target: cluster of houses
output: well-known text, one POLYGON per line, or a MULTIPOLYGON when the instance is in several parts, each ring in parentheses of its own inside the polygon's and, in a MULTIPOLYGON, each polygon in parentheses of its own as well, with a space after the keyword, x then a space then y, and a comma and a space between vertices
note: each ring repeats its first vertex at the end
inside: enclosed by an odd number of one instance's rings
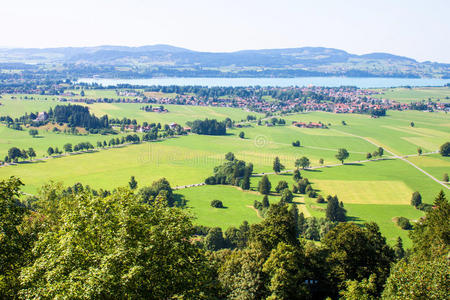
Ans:
POLYGON ((143 110, 147 112, 165 113, 169 112, 168 111, 164 106, 156 106, 154 107, 150 105, 151 106, 147 106, 141 107, 141 110, 143 110))
MULTIPOLYGON (((124 126, 125 131, 133 131, 141 133, 146 133, 151 131, 151 129, 156 125, 145 125, 147 126, 136 124, 137 125, 131 124, 130 124, 124 126)), ((182 127, 178 124, 174 122, 167 125, 171 130, 175 130, 178 128, 176 127, 180 127, 186 132, 190 132, 192 128, 188 127, 182 127)))
POLYGON ((306 123, 307 122, 300 122, 294 121, 293 120, 292 125, 301 128, 318 128, 327 129, 328 127, 324 124, 320 122, 318 123, 314 122, 310 122, 306 123))
MULTIPOLYGON (((176 97, 156 98, 151 97, 107 99, 108 98, 86 99, 69 98, 63 100, 74 102, 86 102, 88 103, 99 102, 144 103, 151 103, 163 105, 170 104, 180 105, 203 106, 226 107, 240 108, 250 111, 265 113, 284 112, 307 111, 322 111, 338 113, 366 113, 372 110, 403 110, 418 109, 411 103, 402 103, 391 100, 375 98, 377 91, 361 89, 314 87, 305 87, 303 88, 286 88, 281 90, 297 89, 303 97, 278 101, 267 101, 260 97, 253 96, 245 97, 238 97, 219 99, 207 99, 193 95, 177 95, 176 97)), ((450 103, 438 102, 428 102, 422 104, 421 110, 450 110, 450 103)), ((146 106, 152 108, 144 110, 161 113, 167 112, 166 108, 146 106)))
POLYGON ((116 90, 116 94, 120 97, 136 97, 140 95, 138 93, 134 91, 122 90, 116 90))
MULTIPOLYGON (((278 92, 296 96, 277 101, 277 96, 272 96, 276 101, 267 101, 256 93, 248 93, 249 96, 236 96, 225 98, 208 98, 190 94, 186 95, 182 94, 174 97, 147 97, 141 91, 127 90, 116 90, 117 95, 123 98, 96 98, 78 97, 70 91, 64 91, 62 84, 49 87, 53 90, 63 90, 58 94, 61 101, 92 103, 100 102, 113 103, 143 103, 160 104, 153 106, 145 106, 145 111, 161 113, 169 112, 162 105, 168 104, 202 106, 229 107, 240 108, 250 111, 265 113, 311 111, 322 111, 338 113, 365 113, 376 110, 407 110, 416 109, 432 111, 439 110, 450 111, 450 103, 439 102, 401 103, 385 99, 379 99, 380 92, 367 89, 360 89, 352 87, 319 87, 315 86, 278 88, 272 87, 262 88, 263 94, 277 95, 278 92)), ((33 94, 47 93, 37 88, 30 88, 25 92, 33 94)), ((18 90, 11 90, 10 93, 20 92, 18 90)), ((249 90, 255 88, 249 87, 249 90)))

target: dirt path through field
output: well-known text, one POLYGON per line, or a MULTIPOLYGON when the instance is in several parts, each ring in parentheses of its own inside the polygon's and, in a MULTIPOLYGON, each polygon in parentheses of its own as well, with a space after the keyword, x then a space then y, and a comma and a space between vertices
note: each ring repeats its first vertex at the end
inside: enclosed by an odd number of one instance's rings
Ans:
MULTIPOLYGON (((405 158, 405 156, 401 156, 396 154, 391 150, 387 149, 389 148, 385 148, 383 149, 394 157, 394 158, 399 159, 409 164, 439 184, 447 189, 450 189, 450 187, 445 184, 441 181, 436 178, 429 173, 419 167, 410 161, 405 158)), ((338 132, 349 134, 348 135, 360 138, 376 146, 377 147, 381 147, 379 143, 372 139, 341 131, 338 132)), ((431 152, 434 153, 438 153, 436 152, 431 152)))

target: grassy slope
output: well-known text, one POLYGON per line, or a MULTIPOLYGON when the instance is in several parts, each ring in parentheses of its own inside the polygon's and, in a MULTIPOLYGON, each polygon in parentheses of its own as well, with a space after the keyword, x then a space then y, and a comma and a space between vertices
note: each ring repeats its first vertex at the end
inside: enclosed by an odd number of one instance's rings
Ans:
POLYGON ((240 109, 230 108, 209 107, 199 106, 167 105, 163 106, 170 111, 167 113, 160 113, 146 112, 139 109, 145 104, 135 103, 97 103, 88 105, 91 111, 95 114, 99 116, 106 114, 115 118, 120 118, 127 117, 131 119, 135 119, 139 122, 144 122, 167 123, 176 122, 183 125, 188 121, 193 121, 197 119, 214 118, 222 120, 228 117, 234 120, 239 121, 246 118, 248 114, 259 116, 263 115, 244 111, 240 109))
POLYGON ((97 141, 108 141, 112 138, 121 137, 125 134, 109 135, 108 136, 95 134, 79 135, 73 135, 61 133, 56 133, 49 131, 39 130, 39 135, 35 138, 30 136, 28 130, 19 131, 8 128, 2 124, 0 127, 0 154, 2 158, 7 154, 8 149, 14 146, 23 149, 28 149, 29 147, 33 147, 37 154, 37 158, 39 158, 47 155, 47 150, 50 146, 54 148, 57 147, 61 150, 63 150, 63 145, 67 143, 71 143, 74 145, 81 142, 90 142, 95 148, 97 141))

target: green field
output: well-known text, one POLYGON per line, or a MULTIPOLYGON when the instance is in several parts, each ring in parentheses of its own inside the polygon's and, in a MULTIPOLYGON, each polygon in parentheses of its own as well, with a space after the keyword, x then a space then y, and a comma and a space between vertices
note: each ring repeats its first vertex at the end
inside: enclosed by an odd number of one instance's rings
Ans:
MULTIPOLYGON (((187 208, 191 210, 196 217, 196 221, 200 224, 212 227, 221 227, 225 229, 231 226, 238 227, 244 219, 251 223, 259 222, 261 219, 252 207, 255 200, 261 201, 262 196, 255 192, 245 192, 235 187, 229 186, 205 186, 189 188, 177 191, 176 194, 182 195, 187 202, 187 208), (222 201, 225 208, 214 208, 210 206, 210 202, 217 199, 222 201)), ((274 199, 272 196, 269 201, 274 199)))
POLYGON ((399 102, 406 102, 404 103, 413 102, 419 102, 423 100, 428 101, 429 99, 435 101, 440 100, 444 101, 450 99, 450 87, 422 87, 418 88, 399 88, 379 89, 375 89, 382 93, 374 96, 377 98, 382 98, 386 99, 395 100, 399 102))
MULTIPOLYGON (((246 118, 249 114, 259 117, 264 116, 258 113, 248 112, 240 109, 202 106, 164 105, 170 111, 167 113, 160 113, 146 112, 139 109, 143 106, 148 104, 134 103, 96 103, 87 105, 83 103, 74 103, 88 106, 92 112, 98 116, 107 114, 113 118, 121 118, 126 117, 131 119, 135 119, 139 122, 147 121, 149 123, 153 122, 166 124, 174 122, 184 125, 186 121, 192 121, 196 119, 209 117, 222 120, 228 117, 235 121, 239 121, 246 118)), ((75 104, 69 102, 58 101, 58 97, 54 96, 25 95, 29 98, 33 98, 33 100, 23 100, 24 95, 3 95, 0 99, 0 115, 4 116, 8 115, 14 118, 24 115, 25 113, 46 111, 51 107, 59 105, 75 104), (10 99, 14 97, 17 99, 10 99)), ((109 90, 101 90, 104 93, 109 90)), ((91 89, 89 92, 94 93, 91 89)))
MULTIPOLYGON (((80 182, 95 188, 111 189, 120 186, 126 186, 130 176, 135 176, 141 188, 162 177, 166 177, 173 186, 200 183, 212 173, 213 168, 223 162, 225 153, 231 151, 240 159, 253 163, 255 172, 272 172, 272 164, 275 157, 279 157, 288 170, 293 169, 295 160, 303 156, 309 157, 312 166, 319 166, 319 159, 324 159, 326 165, 339 163, 335 157, 338 148, 345 148, 350 152, 349 164, 310 170, 301 171, 302 176, 309 178, 321 195, 335 194, 344 202, 350 218, 358 223, 376 221, 391 244, 399 236, 407 240, 407 232, 399 229, 391 219, 400 216, 416 219, 423 214, 409 205, 411 193, 419 190, 425 203, 431 203, 439 190, 445 188, 407 163, 398 159, 364 162, 367 153, 372 152, 377 148, 371 141, 398 155, 415 155, 419 146, 426 152, 437 150, 442 143, 450 140, 450 117, 443 113, 389 111, 387 117, 372 119, 365 115, 315 112, 284 116, 288 125, 271 127, 257 126, 254 122, 250 127, 230 129, 227 136, 203 136, 192 134, 163 141, 146 143, 84 154, 55 158, 44 161, 0 167, 0 179, 14 175, 20 177, 25 183, 23 190, 29 193, 36 193, 39 187, 50 180, 61 181, 68 185, 80 182), (330 129, 301 129, 290 125, 292 121, 317 122, 328 124, 330 129), (293 147, 292 142, 298 139, 303 147, 293 147), (240 131, 245 132, 245 139, 237 138, 240 131), (413 120, 415 127, 409 125, 413 120), (343 119, 348 125, 342 125, 343 119)), ((197 224, 222 227, 237 226, 245 219, 251 223, 261 220, 251 206, 255 199, 262 200, 261 196, 254 192, 244 192, 233 187, 215 186, 205 186, 177 190, 177 194, 187 200, 187 206, 197 218, 197 224), (227 208, 217 209, 210 207, 210 202, 215 199, 222 200, 227 208)), ((92 113, 120 118, 136 118, 139 122, 184 123, 200 118, 232 119, 239 121, 249 114, 261 116, 241 109, 168 105, 169 114, 147 113, 139 110, 141 104, 107 103, 89 104, 92 113)), ((89 141, 95 145, 97 141, 109 140, 112 136, 90 135, 79 136, 40 131, 40 138, 32 138, 27 131, 16 131, 1 125, 0 130, 0 157, 4 156, 11 146, 22 148, 34 147, 39 157, 45 156, 47 147, 62 147, 66 142, 74 143, 89 141)), ((26 112, 46 110, 60 102, 49 100, 9 100, 4 95, 1 100, 0 115, 20 116, 26 112)), ((450 158, 433 154, 419 157, 411 156, 407 159, 440 180, 444 173, 450 173, 450 158)), ((306 216, 323 216, 323 212, 316 208, 325 206, 300 196, 294 199, 306 216)), ((282 179, 292 183, 291 174, 269 176, 273 187, 282 179)), ((255 177, 251 179, 253 188, 258 184, 259 178, 255 177)), ((385 156, 391 155, 385 151, 385 156)), ((410 245, 409 239, 405 244, 410 245)))
POLYGON ((149 123, 153 122, 167 124, 174 122, 184 125, 188 121, 192 121, 197 119, 212 118, 222 120, 228 117, 234 120, 239 121, 246 118, 249 114, 257 116, 263 116, 260 114, 247 112, 243 110, 232 108, 223 108, 215 107, 195 106, 173 105, 163 105, 170 112, 166 113, 162 113, 146 112, 139 109, 146 104, 134 103, 96 103, 88 105, 88 106, 93 113, 99 116, 106 114, 114 118, 120 118, 127 117, 131 119, 135 119, 139 122, 147 121, 149 123))

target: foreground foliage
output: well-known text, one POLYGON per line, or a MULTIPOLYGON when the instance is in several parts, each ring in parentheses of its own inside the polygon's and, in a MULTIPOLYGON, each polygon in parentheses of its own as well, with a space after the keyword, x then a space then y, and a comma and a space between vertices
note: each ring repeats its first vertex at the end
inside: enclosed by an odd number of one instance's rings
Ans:
POLYGON ((193 227, 191 216, 181 208, 169 206, 170 185, 164 178, 156 182, 144 192, 120 187, 113 191, 93 190, 80 184, 67 188, 55 183, 46 184, 37 196, 20 202, 20 180, 15 177, 0 182, 0 298, 9 298, 132 299, 324 299, 328 297, 335 299, 444 299, 450 292, 448 284, 449 264, 449 223, 450 206, 443 192, 437 196, 432 210, 416 224, 411 234, 414 246, 411 252, 404 252, 400 238, 394 249, 389 246, 375 222, 359 226, 350 222, 332 222, 327 220, 320 232, 321 245, 304 240, 314 226, 305 222, 304 217, 293 204, 265 202, 265 218, 258 224, 249 225, 246 221, 238 228, 232 227, 223 232, 221 228, 193 227))
POLYGON ((187 297, 201 297, 208 289, 207 285, 211 271, 205 258, 200 249, 191 244, 189 239, 193 231, 190 217, 179 209, 166 207, 164 199, 156 199, 152 206, 142 202, 128 189, 119 189, 111 195, 106 197, 95 196, 87 192, 64 195, 58 185, 49 185, 42 190, 39 203, 44 230, 41 231, 32 251, 35 261, 23 270, 20 278, 23 286, 21 296, 25 298, 140 298, 150 296, 160 299, 183 295, 187 297))

